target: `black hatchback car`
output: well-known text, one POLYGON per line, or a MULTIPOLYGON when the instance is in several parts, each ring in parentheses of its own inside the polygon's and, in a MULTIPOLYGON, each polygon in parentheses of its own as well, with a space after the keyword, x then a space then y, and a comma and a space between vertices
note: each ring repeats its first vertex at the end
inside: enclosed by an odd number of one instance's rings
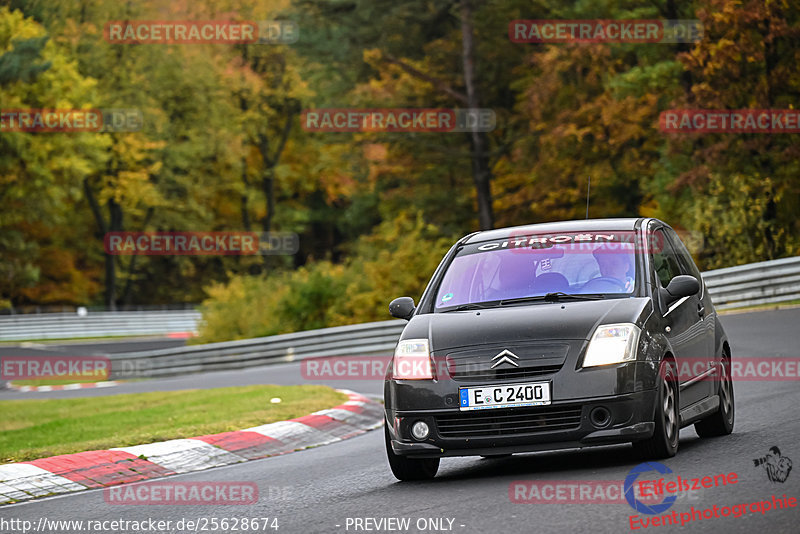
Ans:
POLYGON ((391 315, 408 320, 384 379, 386 449, 392 472, 400 481, 435 477, 441 457, 476 455, 491 457, 515 453, 630 442, 646 458, 664 458, 676 454, 680 428, 693 424, 701 438, 731 434, 734 422, 734 398, 730 372, 731 349, 696 265, 673 229, 659 220, 642 218, 557 222, 477 232, 460 239, 443 258, 416 307, 411 297, 397 298, 390 305, 391 315))

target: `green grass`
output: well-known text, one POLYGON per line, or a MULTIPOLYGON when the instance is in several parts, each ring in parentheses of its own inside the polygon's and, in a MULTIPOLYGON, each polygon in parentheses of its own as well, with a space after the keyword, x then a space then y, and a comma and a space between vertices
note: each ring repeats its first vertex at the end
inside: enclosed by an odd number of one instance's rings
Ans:
POLYGON ((142 444, 165 440, 231 431, 298 417, 346 402, 347 396, 327 387, 315 385, 291 386, 256 386, 146 393, 70 399, 20 400, 0 401, 0 464, 37 459, 55 455, 142 444), (283 401, 274 405, 269 401, 276 396, 283 401))

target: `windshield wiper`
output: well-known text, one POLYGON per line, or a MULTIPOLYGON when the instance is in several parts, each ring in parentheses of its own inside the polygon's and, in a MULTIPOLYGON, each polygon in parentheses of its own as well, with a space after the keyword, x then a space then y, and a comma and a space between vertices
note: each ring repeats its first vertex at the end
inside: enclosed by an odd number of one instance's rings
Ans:
POLYGON ((469 303, 460 305, 445 311, 460 311, 469 310, 484 309, 492 307, 497 305, 496 300, 495 302, 477 303, 469 303))
POLYGON ((570 294, 563 292, 554 292, 548 293, 544 295, 545 300, 549 300, 556 301, 562 298, 571 298, 585 300, 599 300, 605 298, 603 294, 570 294))
POLYGON ((562 299, 589 300, 598 300, 606 298, 601 294, 570 294, 562 292, 552 292, 544 295, 531 296, 478 303, 468 303, 456 306, 444 311, 460 311, 484 309, 508 304, 543 301, 546 302, 556 302, 562 299))
POLYGON ((558 291, 560 292, 553 292, 543 295, 500 300, 501 305, 525 302, 534 302, 539 301, 552 302, 556 302, 562 299, 591 300, 598 300, 606 298, 601 294, 570 294, 558 291))

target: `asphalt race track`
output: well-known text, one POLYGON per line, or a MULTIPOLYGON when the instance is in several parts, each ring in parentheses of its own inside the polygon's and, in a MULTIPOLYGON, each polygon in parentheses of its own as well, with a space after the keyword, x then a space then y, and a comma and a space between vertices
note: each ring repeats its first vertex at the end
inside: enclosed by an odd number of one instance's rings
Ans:
MULTIPOLYGON (((171 520, 172 527, 162 532, 189 532, 174 527, 181 519, 277 517, 280 532, 444 532, 521 534, 531 532, 569 532, 616 533, 630 531, 629 517, 636 512, 627 504, 541 504, 511 503, 508 487, 516 480, 623 480, 639 461, 632 458, 630 446, 622 446, 522 455, 499 459, 461 458, 443 460, 437 479, 423 483, 398 483, 390 473, 384 454, 382 432, 374 431, 347 441, 282 456, 169 478, 174 481, 253 481, 259 486, 259 501, 252 505, 127 506, 106 504, 102 490, 94 490, 0 508, 0 518, 29 520, 36 524, 43 518, 50 520, 171 520), (409 530, 379 529, 365 518, 410 518, 409 530), (443 519, 427 529, 418 529, 426 519, 443 519)), ((682 495, 668 512, 689 512, 691 508, 714 508, 770 500, 773 495, 800 498, 800 383, 796 381, 743 381, 735 383, 736 421, 732 436, 701 441, 691 427, 682 431, 678 456, 662 462, 681 478, 697 478, 733 472, 738 474, 738 483, 682 495), (753 460, 764 456, 773 445, 797 465, 784 482, 770 482, 763 467, 755 467, 753 460)), ((205 388, 264 383, 292 384, 308 382, 301 376, 299 362, 231 372, 223 372, 129 383, 109 389, 38 393, 0 392, 0 399, 29 398, 57 398, 193 388, 205 388)), ((800 308, 723 316, 722 320, 731 339, 733 356, 796 357, 799 345, 793 336, 800 326, 800 308)), ((693 521, 683 528, 701 532, 743 532, 800 533, 800 505, 796 508, 693 521)), ((373 395, 381 395, 380 381, 333 381, 329 384, 373 395)), ((675 526, 651 526, 646 532, 676 531, 675 526)), ((248 532, 276 532, 270 528, 248 532)))

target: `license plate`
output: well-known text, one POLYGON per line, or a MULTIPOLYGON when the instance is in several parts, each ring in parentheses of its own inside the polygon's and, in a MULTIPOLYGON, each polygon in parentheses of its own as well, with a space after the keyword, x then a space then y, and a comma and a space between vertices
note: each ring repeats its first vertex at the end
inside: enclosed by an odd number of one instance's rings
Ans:
POLYGON ((499 385, 495 386, 486 386, 463 388, 459 388, 460 398, 460 410, 465 411, 498 408, 547 405, 551 404, 550 389, 550 382, 535 382, 531 383, 499 385))

